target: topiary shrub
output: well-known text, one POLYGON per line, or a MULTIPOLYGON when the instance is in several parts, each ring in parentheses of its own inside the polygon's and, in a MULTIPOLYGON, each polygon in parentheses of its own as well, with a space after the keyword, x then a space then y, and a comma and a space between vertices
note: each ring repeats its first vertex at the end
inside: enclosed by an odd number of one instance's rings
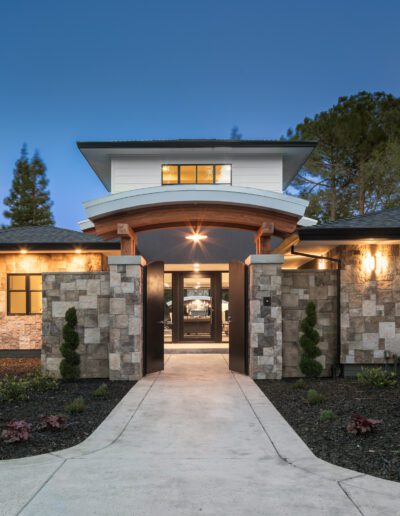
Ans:
POLYGON ((67 381, 74 381, 78 379, 80 375, 80 357, 76 350, 79 345, 79 336, 75 329, 77 322, 76 308, 72 307, 66 311, 65 317, 66 323, 63 328, 63 338, 64 340, 60 348, 62 356, 64 357, 60 364, 60 373, 63 379, 67 381))
POLYGON ((316 312, 316 307, 314 302, 308 302, 306 309, 306 316, 301 323, 301 330, 303 334, 300 339, 300 343, 302 350, 299 367, 302 373, 309 378, 316 378, 320 376, 323 368, 321 364, 315 359, 321 355, 321 351, 317 345, 320 339, 319 334, 315 327, 317 321, 316 312))

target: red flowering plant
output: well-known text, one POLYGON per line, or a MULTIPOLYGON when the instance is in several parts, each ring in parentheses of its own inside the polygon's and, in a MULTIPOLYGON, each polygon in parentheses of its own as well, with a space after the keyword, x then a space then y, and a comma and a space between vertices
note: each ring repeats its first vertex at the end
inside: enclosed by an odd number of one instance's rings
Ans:
POLYGON ((62 415, 49 415, 47 416, 41 416, 40 421, 38 427, 39 430, 59 430, 63 428, 65 424, 66 420, 66 417, 62 415))
POLYGON ((1 434, 1 439, 6 443, 11 443, 25 441, 29 439, 32 427, 31 424, 24 420, 12 420, 6 424, 1 434))
POLYGON ((364 434, 371 431, 379 424, 380 424, 384 421, 380 419, 374 419, 368 418, 358 414, 352 414, 350 421, 347 425, 346 429, 348 433, 357 434, 364 434))

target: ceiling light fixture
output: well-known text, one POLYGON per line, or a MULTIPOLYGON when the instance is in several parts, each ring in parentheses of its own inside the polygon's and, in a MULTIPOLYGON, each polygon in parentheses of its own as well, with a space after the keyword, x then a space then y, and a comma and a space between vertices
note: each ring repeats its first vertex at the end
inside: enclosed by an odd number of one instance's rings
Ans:
POLYGON ((186 236, 185 238, 189 240, 191 240, 195 243, 198 243, 203 240, 208 238, 208 236, 203 234, 198 233, 194 233, 193 235, 186 236))
POLYGON ((79 248, 75 249, 75 251, 76 254, 81 254, 82 252, 83 251, 79 248))
POLYGON ((22 254, 27 254, 28 250, 27 252, 27 249, 21 249, 20 252, 22 254))

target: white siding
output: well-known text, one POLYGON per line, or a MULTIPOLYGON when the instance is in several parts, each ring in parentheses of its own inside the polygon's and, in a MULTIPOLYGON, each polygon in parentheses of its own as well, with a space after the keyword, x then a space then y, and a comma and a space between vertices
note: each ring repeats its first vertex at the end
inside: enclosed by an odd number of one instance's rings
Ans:
POLYGON ((232 185, 236 186, 256 188, 276 192, 282 192, 282 157, 278 155, 254 156, 231 156, 224 154, 211 153, 208 157, 203 154, 197 156, 193 153, 188 157, 181 154, 164 156, 160 155, 147 156, 117 157, 111 159, 111 192, 115 193, 142 188, 161 186, 161 164, 221 164, 226 163, 232 165, 232 185))

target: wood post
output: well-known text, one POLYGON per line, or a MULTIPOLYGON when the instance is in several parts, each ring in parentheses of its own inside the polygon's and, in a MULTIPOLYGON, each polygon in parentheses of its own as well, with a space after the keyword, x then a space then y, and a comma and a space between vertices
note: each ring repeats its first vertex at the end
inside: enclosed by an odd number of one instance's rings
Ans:
POLYGON ((132 229, 128 224, 118 223, 117 226, 117 233, 120 238, 121 242, 121 255, 136 255, 136 237, 135 233, 132 229))
POLYGON ((270 254, 271 250, 271 237, 274 232, 274 224, 270 223, 264 222, 258 230, 256 234, 256 254, 270 254))

